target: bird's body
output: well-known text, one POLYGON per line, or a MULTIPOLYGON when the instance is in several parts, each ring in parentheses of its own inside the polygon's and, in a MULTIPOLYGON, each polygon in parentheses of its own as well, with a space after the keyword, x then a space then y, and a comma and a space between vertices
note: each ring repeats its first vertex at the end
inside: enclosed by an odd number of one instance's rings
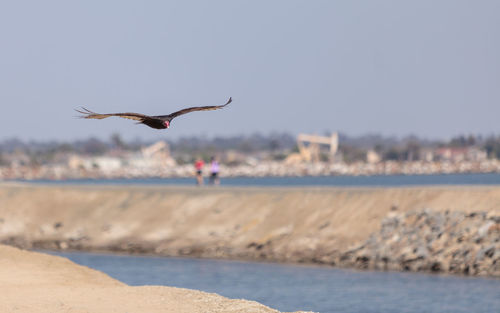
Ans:
POLYGON ((192 107, 180 110, 170 114, 166 115, 150 116, 138 113, 113 113, 101 114, 93 112, 85 108, 81 108, 85 111, 75 110, 82 114, 81 118, 90 119, 102 119, 113 116, 135 120, 152 128, 159 129, 164 129, 170 127, 171 120, 178 116, 192 112, 197 111, 204 111, 220 109, 232 102, 232 98, 230 98, 224 105, 206 106, 192 107))

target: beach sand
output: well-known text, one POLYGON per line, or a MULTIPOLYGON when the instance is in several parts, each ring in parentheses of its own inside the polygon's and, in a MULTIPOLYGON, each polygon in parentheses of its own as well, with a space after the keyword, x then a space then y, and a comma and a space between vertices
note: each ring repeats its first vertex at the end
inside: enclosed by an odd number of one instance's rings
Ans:
POLYGON ((178 288, 159 286, 146 286, 132 287, 118 281, 100 272, 74 263, 65 258, 39 253, 22 250, 8 246, 0 245, 0 312, 23 312, 52 313, 117 312, 123 313, 144 312, 150 313, 157 312, 193 313, 202 312, 280 312, 253 301, 229 299, 215 294, 198 291, 178 288))

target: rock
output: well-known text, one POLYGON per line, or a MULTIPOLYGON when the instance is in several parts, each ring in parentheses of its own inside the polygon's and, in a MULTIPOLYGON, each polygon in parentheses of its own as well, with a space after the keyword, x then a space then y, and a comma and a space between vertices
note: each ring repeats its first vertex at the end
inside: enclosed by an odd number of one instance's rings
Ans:
POLYGON ((59 248, 62 250, 66 250, 69 246, 67 242, 63 241, 59 243, 59 248))
POLYGON ((349 249, 345 255, 338 262, 365 269, 369 268, 388 270, 423 271, 457 273, 468 275, 495 275, 500 269, 500 226, 486 212, 474 212, 467 214, 460 212, 436 212, 429 209, 417 211, 411 211, 404 214, 399 214, 393 211, 382 221, 380 231, 372 234, 368 240, 354 248, 349 249))
POLYGON ((429 253, 427 247, 421 245, 419 246, 418 246, 415 252, 416 256, 420 259, 424 259, 428 257, 429 253))
POLYGON ((495 225, 495 224, 492 220, 488 221, 484 224, 477 230, 477 235, 478 233, 479 238, 483 238, 487 235, 490 228, 491 227, 495 225))
POLYGON ((500 215, 495 215, 498 213, 493 213, 495 214, 490 214, 488 215, 488 219, 489 219, 498 224, 500 224, 500 215))

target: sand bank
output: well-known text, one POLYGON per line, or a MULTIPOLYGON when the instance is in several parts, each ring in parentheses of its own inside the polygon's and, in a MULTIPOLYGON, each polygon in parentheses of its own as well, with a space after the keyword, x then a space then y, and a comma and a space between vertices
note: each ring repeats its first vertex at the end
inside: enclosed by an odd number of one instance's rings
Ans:
POLYGON ((214 294, 180 288, 153 286, 130 287, 102 273, 76 264, 64 258, 20 250, 16 248, 0 245, 0 312, 36 312, 43 313, 72 312, 76 313, 83 312, 103 313, 120 312, 152 312, 192 313, 203 312, 242 312, 269 313, 278 311, 252 301, 230 299, 214 294))
POLYGON ((390 212, 403 213, 427 208, 437 212, 458 211, 463 213, 484 211, 500 215, 500 186, 477 186, 385 188, 209 188, 157 186, 53 186, 2 184, 0 188, 0 241, 28 248, 35 247, 59 249, 97 250, 137 252, 176 256, 180 255, 223 258, 258 259, 291 262, 320 262, 338 265, 343 253, 365 241, 381 228, 381 223, 390 212))

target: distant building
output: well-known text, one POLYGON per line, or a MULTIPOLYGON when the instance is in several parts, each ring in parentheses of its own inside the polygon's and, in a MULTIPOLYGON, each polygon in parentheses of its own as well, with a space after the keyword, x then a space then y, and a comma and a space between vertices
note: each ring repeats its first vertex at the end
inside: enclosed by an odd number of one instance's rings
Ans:
POLYGON ((372 150, 368 150, 366 155, 366 159, 367 163, 373 164, 378 163, 381 161, 381 157, 376 151, 372 150))
POLYGON ((103 156, 95 157, 82 157, 75 155, 68 158, 68 167, 73 170, 85 169, 86 170, 97 170, 101 171, 105 173, 109 173, 119 169, 122 165, 121 159, 114 157, 103 156))
POLYGON ((297 147, 300 152, 290 154, 285 160, 285 164, 295 164, 304 162, 309 163, 309 162, 316 163, 320 162, 322 158, 321 159, 320 147, 321 145, 329 147, 328 160, 333 161, 338 149, 338 133, 335 132, 329 136, 323 136, 304 134, 299 134, 297 137, 297 147))
POLYGON ((443 148, 436 149, 436 156, 439 160, 456 162, 465 161, 483 161, 487 159, 487 152, 478 148, 472 147, 447 147, 443 148))
POLYGON ((435 153, 434 149, 430 148, 421 148, 419 152, 419 159, 427 162, 431 162, 435 160, 435 153))

